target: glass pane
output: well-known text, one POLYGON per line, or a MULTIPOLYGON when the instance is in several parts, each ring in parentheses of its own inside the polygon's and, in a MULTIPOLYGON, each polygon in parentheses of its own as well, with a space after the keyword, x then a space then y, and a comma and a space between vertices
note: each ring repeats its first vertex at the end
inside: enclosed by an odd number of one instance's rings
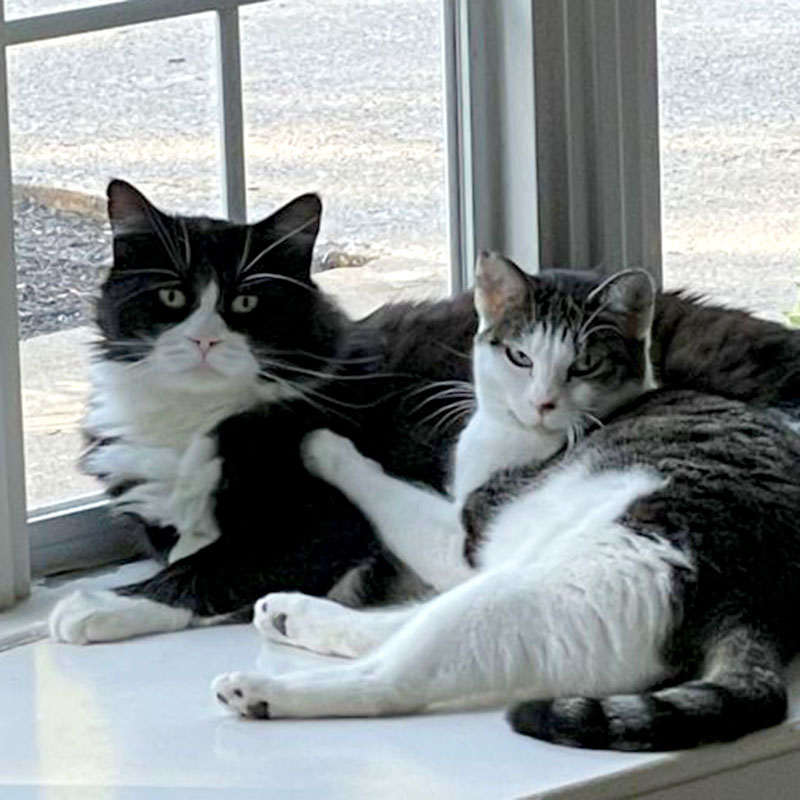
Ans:
POLYGON ((192 17, 17 47, 9 52, 13 170, 20 315, 28 502, 30 509, 98 489, 75 465, 81 448, 80 422, 85 405, 92 297, 112 256, 103 197, 108 179, 120 176, 143 188, 159 206, 185 211, 220 214, 217 100, 214 76, 214 26, 211 14, 192 17))
POLYGON ((429 297, 446 293, 449 272, 446 233, 446 213, 441 4, 417 0, 402 2, 354 0, 303 0, 297 2, 248 6, 241 10, 247 134, 248 200, 252 219, 264 214, 299 193, 318 190, 325 202, 318 254, 321 266, 338 266, 318 275, 320 285, 338 294, 348 310, 360 315, 384 301, 406 296, 429 297))
POLYGON ((42 15, 81 8, 105 5, 119 0, 5 0, 5 18, 9 20, 42 15))
POLYGON ((795 0, 767 3, 740 3, 733 0, 706 0, 702 3, 661 0, 660 9, 660 74, 662 118, 662 190, 664 217, 665 282, 668 287, 684 286, 706 293, 709 297, 747 308, 779 321, 796 302, 800 263, 800 98, 796 79, 800 72, 800 49, 797 45, 800 22, 800 4, 795 0))

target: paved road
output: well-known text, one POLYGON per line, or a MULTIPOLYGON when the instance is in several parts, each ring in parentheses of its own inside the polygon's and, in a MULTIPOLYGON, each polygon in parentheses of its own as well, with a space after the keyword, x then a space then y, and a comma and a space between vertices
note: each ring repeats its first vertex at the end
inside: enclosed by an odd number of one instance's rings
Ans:
MULTIPOLYGON (((253 210, 259 214, 296 193, 319 189, 328 203, 323 237, 391 253, 409 253, 443 266, 446 260, 439 0, 274 0, 243 10, 250 196, 253 210)), ((689 284, 721 298, 776 315, 793 302, 800 244, 800 0, 743 3, 738 0, 661 1, 663 160, 667 284, 689 284)), ((218 203, 211 18, 206 16, 20 48, 11 54, 11 69, 16 179, 74 187, 99 194, 109 176, 120 175, 143 184, 159 202, 177 209, 216 211, 218 203)), ((10 13, 65 5, 69 0, 7 0, 10 13)))
MULTIPOLYGON (((436 0, 276 0, 242 9, 249 190, 253 213, 260 214, 300 192, 320 190, 327 205, 323 238, 393 249, 408 247, 443 264, 446 256, 440 10, 436 0)), ((143 184, 157 200, 174 209, 218 211, 216 110, 212 16, 206 15, 16 49, 10 57, 16 181, 54 182, 101 194, 107 179, 115 174, 143 184)), ((42 0, 29 0, 28 7, 43 8, 42 0)))

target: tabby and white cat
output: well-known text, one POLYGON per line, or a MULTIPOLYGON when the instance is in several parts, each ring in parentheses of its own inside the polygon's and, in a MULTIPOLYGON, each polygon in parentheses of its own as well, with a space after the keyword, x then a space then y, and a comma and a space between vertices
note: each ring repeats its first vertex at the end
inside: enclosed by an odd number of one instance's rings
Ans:
POLYGON ((221 703, 242 715, 262 718, 397 714, 445 704, 522 702, 509 715, 515 730, 572 746, 624 749, 675 749, 734 738, 780 721, 787 710, 783 666, 800 648, 795 610, 800 600, 800 474, 800 440, 777 413, 714 396, 679 390, 655 390, 648 351, 654 297, 648 278, 637 272, 623 273, 589 293, 547 277, 528 277, 500 257, 484 257, 479 264, 476 303, 481 323, 473 352, 478 408, 460 439, 455 460, 454 501, 394 479, 345 440, 329 432, 314 433, 306 447, 306 463, 363 509, 387 544, 441 594, 424 603, 380 611, 355 611, 325 600, 294 594, 268 594, 256 606, 256 625, 269 639, 358 659, 338 665, 277 676, 233 674, 217 677, 213 688, 221 703), (584 437, 581 430, 602 420, 606 423, 584 437), (572 446, 541 461, 568 439, 572 446))

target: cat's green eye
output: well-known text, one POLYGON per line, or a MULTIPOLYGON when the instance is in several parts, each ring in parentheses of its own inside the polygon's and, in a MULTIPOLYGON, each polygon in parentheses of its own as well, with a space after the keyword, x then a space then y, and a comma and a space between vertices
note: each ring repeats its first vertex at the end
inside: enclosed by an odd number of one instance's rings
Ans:
POLYGON ((513 349, 507 346, 505 348, 505 354, 508 360, 514 365, 521 368, 532 368, 533 363, 529 356, 522 351, 517 349, 513 349))
POLYGON ((161 289, 158 293, 160 301, 169 308, 174 309, 182 308, 186 303, 186 296, 181 290, 175 289, 161 289))
POLYGON ((232 311, 236 313, 248 313, 256 307, 258 299, 255 295, 237 295, 232 302, 231 307, 232 311))

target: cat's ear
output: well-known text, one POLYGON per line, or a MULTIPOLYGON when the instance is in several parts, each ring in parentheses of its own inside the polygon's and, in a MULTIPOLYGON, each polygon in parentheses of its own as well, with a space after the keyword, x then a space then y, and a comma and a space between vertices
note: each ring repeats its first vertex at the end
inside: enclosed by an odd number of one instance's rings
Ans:
POLYGON ((644 339, 650 331, 653 319, 656 293, 654 284, 649 274, 641 269, 630 269, 612 275, 590 293, 588 300, 599 304, 607 309, 624 317, 626 333, 635 339, 644 339))
POLYGON ((313 249, 319 230, 322 211, 322 202, 318 195, 312 193, 302 195, 291 201, 268 217, 252 226, 254 234, 266 243, 266 247, 274 252, 269 260, 263 263, 279 264, 283 270, 294 277, 306 278, 310 277, 313 249))
POLYGON ((484 326, 494 324, 510 309, 522 304, 526 296, 526 290, 528 283, 526 274, 510 260, 496 253, 481 252, 476 261, 475 290, 475 307, 484 326))
POLYGON ((125 181, 118 179, 113 179, 107 187, 108 209, 108 214, 113 233, 117 235, 130 233, 147 232, 152 230, 154 216, 164 216, 140 191, 125 181))

